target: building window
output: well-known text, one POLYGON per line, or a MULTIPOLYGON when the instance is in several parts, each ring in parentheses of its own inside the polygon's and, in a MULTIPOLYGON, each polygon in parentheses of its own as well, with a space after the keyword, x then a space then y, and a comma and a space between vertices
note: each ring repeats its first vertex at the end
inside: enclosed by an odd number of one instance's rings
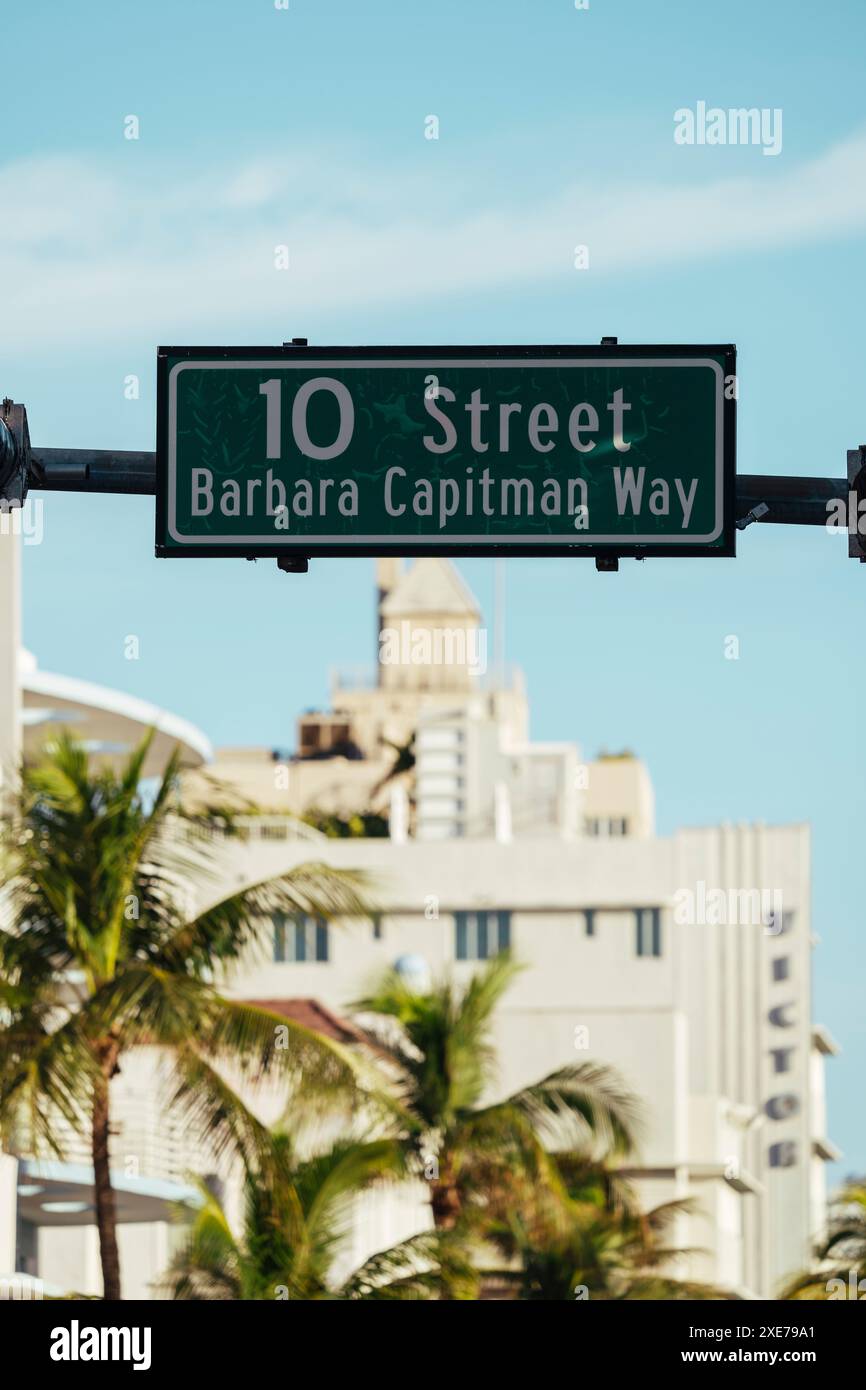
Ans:
POLYGON ((597 838, 624 837, 628 835, 628 819, 621 817, 592 817, 585 820, 585 831, 588 836, 597 838))
POLYGON ((585 909, 583 913, 585 928, 585 936, 590 937, 595 935, 595 909, 585 909))
POLYGON ((647 957, 660 957, 662 953, 661 948, 661 931, 660 908, 646 908, 635 910, 636 930, 636 955, 647 957))
POLYGON ((377 913, 372 916, 372 932, 374 940, 382 940, 384 935, 382 915, 377 913))
POLYGON ((291 917, 278 913, 274 918, 273 959, 278 963, 328 962, 329 956, 329 939, 328 926, 324 921, 306 915, 299 917, 291 917))
POLYGON ((787 957, 776 957, 772 963, 772 977, 774 982, 778 982, 786 980, 790 977, 790 959, 787 957))
POLYGON ((510 913, 481 911, 477 912, 459 912, 455 913, 456 935, 456 960, 486 960, 510 948, 510 913))

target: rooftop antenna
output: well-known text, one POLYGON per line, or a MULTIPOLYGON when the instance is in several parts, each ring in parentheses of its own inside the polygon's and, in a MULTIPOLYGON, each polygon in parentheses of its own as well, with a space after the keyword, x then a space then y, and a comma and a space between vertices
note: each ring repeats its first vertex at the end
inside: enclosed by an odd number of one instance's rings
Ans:
POLYGON ((498 688, 504 688, 505 678, 504 652, 505 648, 505 559, 498 556, 494 561, 494 669, 498 688))
POLYGON ((375 563, 376 587, 376 684, 381 686, 382 682, 381 660, 382 604, 392 590, 397 584, 402 574, 402 560, 399 556, 377 557, 375 563))

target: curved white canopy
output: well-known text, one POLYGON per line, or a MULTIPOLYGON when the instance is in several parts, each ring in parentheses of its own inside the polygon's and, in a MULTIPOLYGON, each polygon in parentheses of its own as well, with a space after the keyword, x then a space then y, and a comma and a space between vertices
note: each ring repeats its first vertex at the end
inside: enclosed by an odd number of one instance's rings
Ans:
POLYGON ((76 678, 40 671, 29 653, 22 652, 20 662, 24 758, 28 761, 36 759, 44 745, 63 727, 73 732, 95 757, 121 761, 152 727, 157 730, 144 769, 144 776, 153 776, 161 771, 174 747, 179 745, 183 767, 194 768, 210 761, 213 755, 210 743, 203 733, 188 721, 137 697, 76 678))

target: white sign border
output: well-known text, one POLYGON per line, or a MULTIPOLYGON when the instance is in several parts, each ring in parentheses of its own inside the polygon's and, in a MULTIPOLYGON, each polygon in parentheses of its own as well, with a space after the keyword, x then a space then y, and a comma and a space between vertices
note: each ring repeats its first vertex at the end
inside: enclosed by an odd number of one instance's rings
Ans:
MULTIPOLYGON (((468 544, 474 547, 520 545, 591 546, 599 544, 689 546, 709 545, 722 534, 724 523, 724 450, 723 425, 724 373, 720 364, 712 358, 518 358, 418 359, 396 358, 377 359, 364 357, 323 360, 304 358, 295 362, 287 359, 189 360, 175 364, 168 376, 168 531, 173 540, 182 545, 241 547, 247 545, 277 546, 286 535, 221 536, 183 535, 176 526, 176 451, 177 377, 185 370, 325 370, 411 368, 427 371, 457 368, 592 368, 705 367, 715 371, 717 384, 715 430, 715 529, 708 534, 687 536, 575 533, 574 537, 562 535, 424 535, 374 536, 358 533, 359 543, 386 548, 403 548, 407 545, 440 549, 468 544)), ((304 546, 342 545, 350 552, 352 547, 346 533, 334 536, 292 536, 293 549, 304 546)))

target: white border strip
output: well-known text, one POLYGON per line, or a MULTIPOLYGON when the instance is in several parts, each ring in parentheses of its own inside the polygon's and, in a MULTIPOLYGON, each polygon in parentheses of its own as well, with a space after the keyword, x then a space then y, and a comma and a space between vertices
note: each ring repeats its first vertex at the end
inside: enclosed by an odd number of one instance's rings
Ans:
MULTIPOLYGON (((543 368, 589 368, 706 367, 715 372, 717 384, 715 430, 716 445, 715 468, 715 529, 708 534, 683 537, 664 535, 597 535, 585 532, 568 535, 422 535, 376 536, 358 532, 357 541, 382 547, 429 546, 441 550, 453 545, 572 545, 585 546, 603 543, 677 545, 708 545, 723 533, 724 481, 723 412, 724 374, 719 363, 710 358, 570 359, 566 358, 520 359, 410 359, 264 360, 191 360, 175 364, 168 376, 168 528, 171 538, 180 544, 210 546, 279 545, 283 537, 277 534, 244 536, 190 536, 178 532, 176 521, 176 451, 177 377, 185 370, 253 369, 258 370, 351 370, 415 368, 420 370, 481 367, 488 369, 524 367, 543 368)), ((352 539, 345 533, 334 536, 310 535, 291 537, 294 546, 340 545, 351 551, 352 539)))

